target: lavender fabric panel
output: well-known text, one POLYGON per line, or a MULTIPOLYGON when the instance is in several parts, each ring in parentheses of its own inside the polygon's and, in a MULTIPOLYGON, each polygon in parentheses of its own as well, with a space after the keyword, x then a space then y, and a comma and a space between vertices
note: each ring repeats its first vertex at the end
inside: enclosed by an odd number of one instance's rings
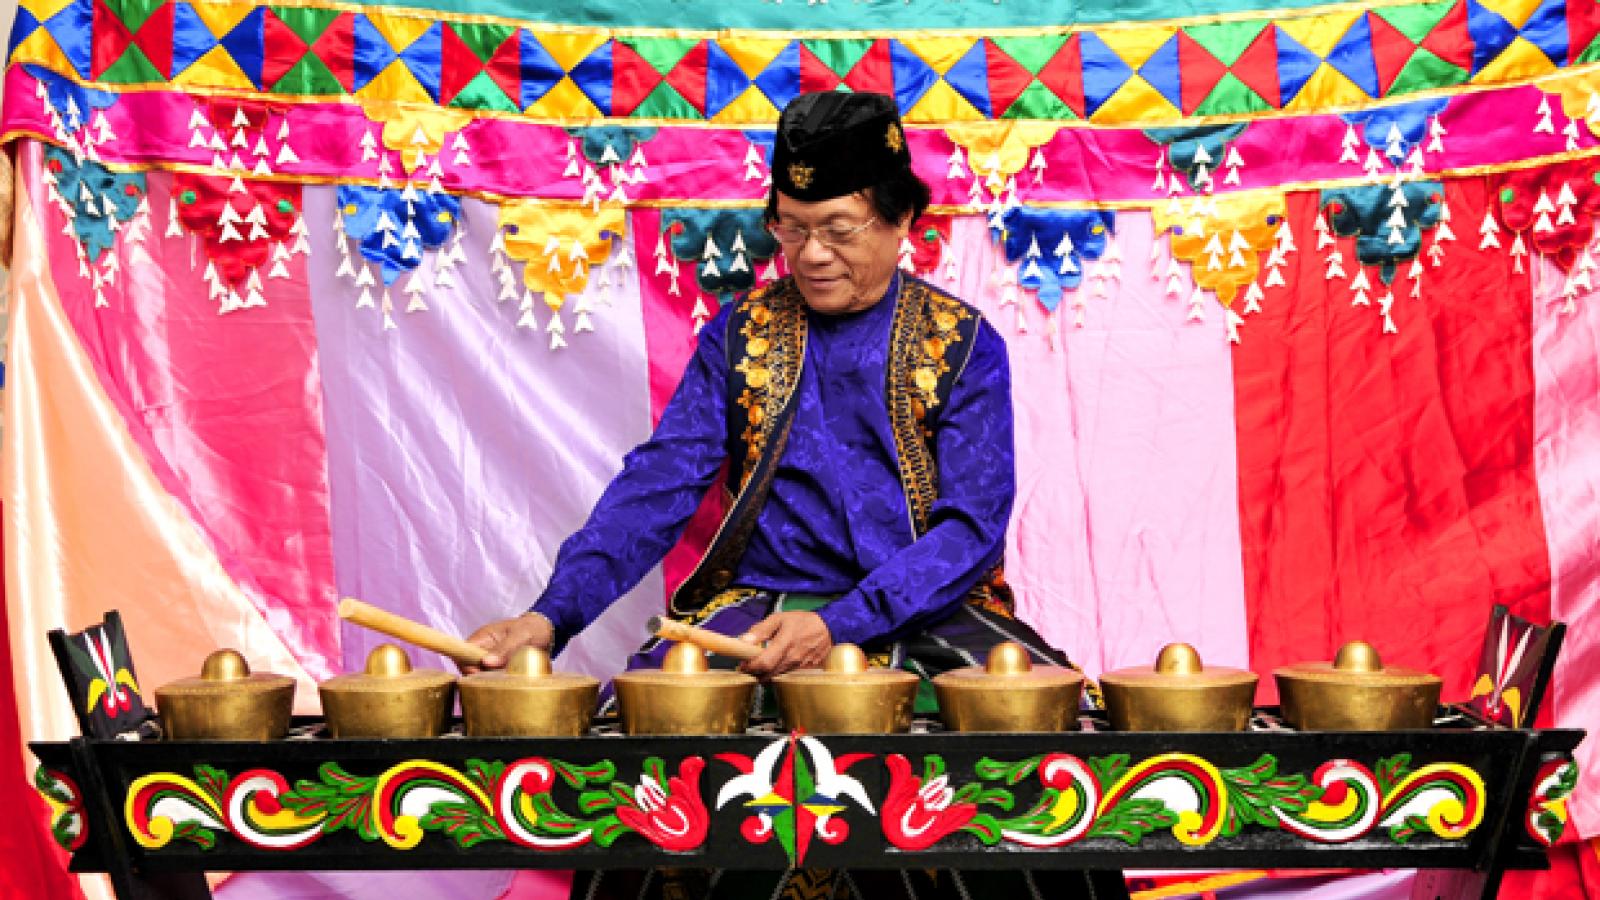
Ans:
POLYGON ((1070 292, 1054 321, 1026 290, 1017 305, 1001 305, 1001 260, 983 219, 959 216, 952 227, 958 280, 947 283, 942 264, 938 281, 981 309, 1005 337, 1011 363, 1017 432, 1017 497, 1007 548, 1007 578, 1017 593, 1019 616, 1091 673, 1133 665, 1149 665, 1163 644, 1180 639, 1196 646, 1208 664, 1246 666, 1249 662, 1239 530, 1232 365, 1220 304, 1207 303, 1203 321, 1188 321, 1186 302, 1166 297, 1165 283, 1151 277, 1166 270, 1165 247, 1151 259, 1152 227, 1147 213, 1118 211, 1115 232, 1121 254, 1120 285, 1094 297, 1091 278, 1084 279, 1085 327, 1073 326, 1070 292))
MULTIPOLYGON (((1014 486, 1011 412, 1006 354, 998 333, 985 325, 947 407, 931 418, 939 461, 940 499, 933 509, 928 535, 913 541, 885 394, 888 348, 898 281, 883 301, 857 314, 830 317, 808 312, 807 358, 797 390, 787 445, 754 535, 735 573, 735 583, 778 591, 844 595, 822 613, 837 641, 857 642, 900 634, 949 610, 1001 554, 1014 486)), ((652 439, 629 454, 623 473, 608 489, 584 528, 564 545, 549 587, 535 608, 551 617, 564 637, 580 629, 666 552, 726 457, 727 311, 723 311, 703 328, 695 354, 652 439)))
MULTIPOLYGON (((428 253, 416 276, 424 280, 426 311, 402 313, 407 297, 395 284, 397 329, 385 331, 377 310, 355 308, 349 283, 336 276, 333 191, 308 187, 305 214, 315 249, 308 267, 325 396, 336 580, 339 591, 463 636, 487 621, 521 613, 537 598, 561 541, 580 525, 627 450, 649 433, 645 342, 635 277, 590 278, 595 331, 579 334, 568 317, 568 348, 552 350, 543 331, 517 328, 517 304, 496 302, 487 249, 497 228, 495 208, 469 199, 462 206, 466 263, 455 267, 456 288, 433 288, 437 253, 428 253)), ((659 576, 645 582, 560 663, 608 677, 643 637, 642 619, 663 606, 659 576)), ((356 670, 382 636, 348 625, 342 634, 345 667, 356 670)), ((413 664, 453 668, 446 660, 416 651, 413 664)))

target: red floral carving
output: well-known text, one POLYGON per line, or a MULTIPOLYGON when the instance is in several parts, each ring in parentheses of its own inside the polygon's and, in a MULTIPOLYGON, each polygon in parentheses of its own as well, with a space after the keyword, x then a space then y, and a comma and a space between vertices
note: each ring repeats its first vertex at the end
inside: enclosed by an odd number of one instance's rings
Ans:
POLYGON ((977 814, 977 805, 969 803, 952 803, 953 793, 944 774, 925 782, 914 775, 907 757, 900 754, 890 754, 885 758, 891 777, 890 789, 882 807, 882 822, 886 838, 897 848, 910 851, 925 850, 950 834, 966 826, 977 814))
POLYGON ((709 823, 709 814, 699 793, 699 778, 706 764, 701 757, 693 756, 681 760, 678 775, 669 778, 665 791, 649 774, 644 775, 634 790, 632 805, 619 805, 615 811, 619 820, 658 846, 669 851, 688 851, 699 847, 706 839, 709 823))

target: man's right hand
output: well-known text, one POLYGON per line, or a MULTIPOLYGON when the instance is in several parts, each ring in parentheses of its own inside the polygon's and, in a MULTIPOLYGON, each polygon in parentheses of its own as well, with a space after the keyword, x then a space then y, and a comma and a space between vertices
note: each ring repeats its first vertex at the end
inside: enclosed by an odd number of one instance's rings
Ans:
POLYGON ((479 666, 461 666, 463 674, 474 674, 482 670, 503 668, 514 650, 526 646, 549 650, 553 643, 554 635, 553 627, 548 618, 538 613, 528 613, 521 616, 490 623, 474 631, 466 640, 490 651, 479 666))

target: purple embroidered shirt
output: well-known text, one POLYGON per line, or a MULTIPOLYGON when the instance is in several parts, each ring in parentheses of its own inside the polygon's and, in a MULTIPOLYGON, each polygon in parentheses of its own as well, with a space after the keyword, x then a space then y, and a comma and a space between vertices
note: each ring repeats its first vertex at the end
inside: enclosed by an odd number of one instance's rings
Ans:
MULTIPOLYGON (((944 406, 931 411, 939 493, 925 534, 916 539, 902 485, 884 388, 898 276, 883 301, 862 312, 832 317, 808 311, 807 353, 787 443, 756 530, 734 575, 736 585, 838 597, 819 612, 836 642, 861 643, 905 633, 947 616, 982 575, 1000 559, 1015 490, 1010 376, 1003 340, 987 322, 980 322, 969 358, 944 406)), ((657 565, 677 539, 725 460, 728 366, 726 336, 730 305, 702 328, 695 353, 653 436, 630 452, 582 528, 562 543, 551 579, 533 608, 552 619, 560 646, 657 565)))

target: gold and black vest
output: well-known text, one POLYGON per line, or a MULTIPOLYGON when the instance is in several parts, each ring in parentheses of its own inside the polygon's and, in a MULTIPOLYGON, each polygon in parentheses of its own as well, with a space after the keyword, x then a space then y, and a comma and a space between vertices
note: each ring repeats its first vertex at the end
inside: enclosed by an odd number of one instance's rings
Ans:
MULTIPOLYGON (((757 289, 738 299, 727 323, 728 380, 727 384, 728 510, 712 542, 691 575, 672 595, 671 612, 680 616, 692 616, 732 583, 737 565, 748 544, 784 450, 806 357, 807 321, 805 304, 792 276, 757 289)), ((925 534, 938 491, 934 428, 939 409, 946 403, 971 354, 981 317, 970 306, 918 279, 901 274, 898 300, 892 325, 885 391, 913 535, 925 534)), ((1014 605, 999 564, 969 591, 968 601, 1009 616, 1014 605)))

